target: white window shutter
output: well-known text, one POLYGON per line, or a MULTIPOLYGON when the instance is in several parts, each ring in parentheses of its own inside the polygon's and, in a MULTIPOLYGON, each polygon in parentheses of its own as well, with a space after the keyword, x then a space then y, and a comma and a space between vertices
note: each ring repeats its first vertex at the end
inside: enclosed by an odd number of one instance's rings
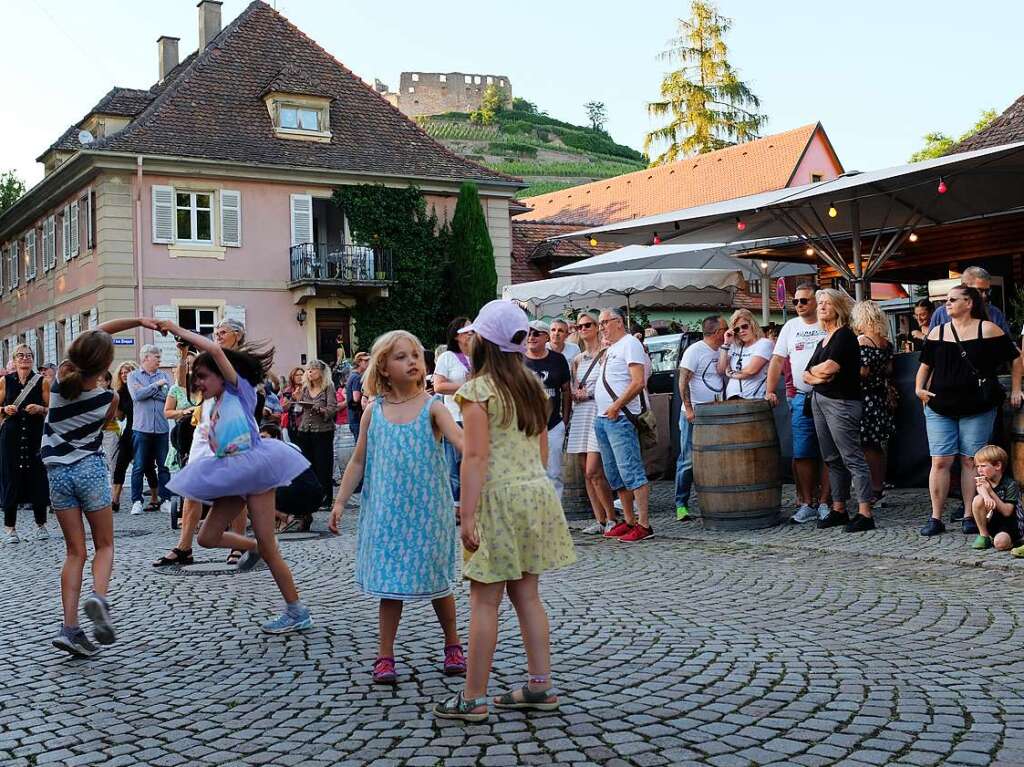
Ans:
POLYGON ((57 359, 57 348, 56 323, 52 321, 45 324, 44 359, 44 364, 56 364, 60 361, 57 359))
POLYGON ((87 239, 86 248, 91 250, 95 247, 94 216, 94 192, 91 188, 85 197, 86 203, 87 239))
POLYGON ((94 307, 95 308, 90 309, 89 312, 88 328, 93 329, 97 328, 99 323, 98 320, 98 309, 94 307))
POLYGON ((81 315, 75 314, 70 316, 71 336, 72 342, 81 333, 80 316, 81 315))
POLYGON ((174 242, 175 200, 174 188, 169 186, 154 186, 152 188, 152 242, 169 244, 174 242))
POLYGON ((240 191, 220 190, 221 244, 224 246, 241 247, 241 210, 240 191))
POLYGON ((73 340, 73 318, 69 316, 65 319, 64 328, 64 345, 65 355, 73 340))
POLYGON ((241 323, 244 328, 246 321, 246 307, 243 305, 226 305, 224 308, 223 319, 227 319, 236 320, 241 323))
POLYGON ((31 329, 26 330, 25 337, 25 343, 33 352, 34 355, 37 351, 36 338, 36 334, 35 329, 29 328, 31 329))
MULTIPOLYGON (((161 349, 161 367, 176 367, 178 363, 178 353, 175 339, 171 334, 163 335, 158 332, 154 332, 154 344, 161 349)), ((176 323, 179 319, 176 307, 172 305, 155 305, 153 309, 153 318, 157 320, 169 320, 176 323)))
POLYGON ((62 256, 64 261, 70 260, 70 207, 65 205, 62 218, 62 256))
POLYGON ((55 226, 55 217, 51 215, 48 219, 48 263, 47 268, 51 269, 55 268, 56 264, 55 235, 56 231, 55 226))
POLYGON ((290 198, 291 202, 291 242, 293 246, 300 244, 313 242, 312 199, 311 195, 305 194, 292 194, 290 198))
POLYGON ((26 243, 26 259, 27 263, 26 274, 26 280, 35 278, 37 274, 37 254, 36 231, 34 228, 27 233, 25 241, 26 243))
POLYGON ((9 262, 10 280, 10 287, 13 289, 17 287, 19 283, 20 268, 19 267, 20 258, 19 245, 18 241, 14 241, 11 245, 9 250, 10 258, 9 262))
POLYGON ((77 256, 79 252, 80 238, 79 215, 79 203, 76 201, 70 205, 70 243, 69 248, 71 257, 77 256))

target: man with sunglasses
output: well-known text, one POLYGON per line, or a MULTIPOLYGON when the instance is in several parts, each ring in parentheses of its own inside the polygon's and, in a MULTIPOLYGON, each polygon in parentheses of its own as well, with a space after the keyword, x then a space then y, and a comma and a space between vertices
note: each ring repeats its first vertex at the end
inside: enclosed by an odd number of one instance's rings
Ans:
POLYGON ((563 492, 562 467, 565 433, 571 414, 570 369, 565 357, 560 353, 547 347, 551 336, 549 324, 541 320, 530 321, 526 346, 525 364, 541 381, 549 398, 548 451, 547 473, 560 500, 563 492))
MULTIPOLYGON (((971 266, 964 270, 961 277, 961 284, 967 287, 973 287, 980 293, 983 299, 991 321, 1000 327, 1008 337, 1014 338, 1004 313, 997 306, 990 304, 991 288, 991 274, 981 266, 971 266)), ((946 307, 943 303, 936 309, 931 318, 929 330, 951 321, 946 307)))
POLYGON ((798 285, 794 293, 793 304, 797 316, 786 323, 779 334, 768 370, 766 398, 774 408, 779 402, 776 392, 785 363, 789 361, 794 389, 788 399, 791 423, 793 470, 799 506, 791 521, 800 524, 825 518, 829 514, 827 468, 822 461, 813 419, 808 410, 805 415, 805 404, 813 388, 804 381, 804 373, 817 344, 828 335, 817 319, 816 286, 808 281, 798 285), (815 498, 819 501, 816 509, 815 498))

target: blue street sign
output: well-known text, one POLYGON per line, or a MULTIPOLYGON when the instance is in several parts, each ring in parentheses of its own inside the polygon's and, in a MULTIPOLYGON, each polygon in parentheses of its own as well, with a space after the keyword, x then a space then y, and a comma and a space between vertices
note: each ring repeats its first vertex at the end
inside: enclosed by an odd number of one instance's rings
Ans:
POLYGON ((135 345, 135 339, 128 337, 114 337, 113 340, 114 345, 117 346, 121 345, 126 346, 135 345))

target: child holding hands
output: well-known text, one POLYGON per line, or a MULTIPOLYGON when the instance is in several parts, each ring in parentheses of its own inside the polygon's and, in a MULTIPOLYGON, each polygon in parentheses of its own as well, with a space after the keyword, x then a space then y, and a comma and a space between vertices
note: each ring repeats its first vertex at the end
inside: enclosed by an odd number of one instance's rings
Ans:
POLYGON ((994 547, 1000 551, 1006 551, 1021 543, 1024 534, 1019 489, 1015 480, 1005 472, 1008 464, 1008 454, 1001 448, 994 445, 987 445, 974 455, 975 466, 979 476, 976 477, 977 493, 972 504, 972 511, 979 533, 971 548, 982 550, 994 547))
POLYGON ((397 684, 394 644, 405 601, 431 600, 445 637, 443 672, 451 676, 465 673, 465 659, 457 628, 452 583, 457 580, 457 538, 446 458, 440 442, 441 435, 461 452, 463 435, 445 405, 425 392, 426 367, 419 339, 404 330, 388 331, 374 342, 362 386, 363 398, 373 398, 372 404, 363 410, 355 449, 346 469, 327 527, 337 535, 346 503, 362 482, 355 572, 357 584, 365 594, 379 598, 379 647, 372 673, 374 684, 397 684))

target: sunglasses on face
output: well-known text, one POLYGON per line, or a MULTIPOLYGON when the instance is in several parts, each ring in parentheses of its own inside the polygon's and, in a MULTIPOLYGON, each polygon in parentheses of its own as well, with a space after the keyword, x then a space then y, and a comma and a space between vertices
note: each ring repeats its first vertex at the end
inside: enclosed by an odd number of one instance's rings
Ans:
POLYGON ((956 301, 969 300, 964 296, 955 297, 951 296, 946 298, 946 303, 955 303, 956 301))
POLYGON ((591 322, 584 323, 578 323, 577 326, 578 329, 587 329, 595 327, 595 323, 591 322))
POLYGON ((547 334, 542 331, 539 331, 530 329, 528 332, 528 336, 531 337, 535 337, 545 335, 547 334))
POLYGON ((811 300, 810 298, 793 298, 792 302, 794 306, 803 305, 809 304, 811 300))
POLYGON ((745 324, 740 324, 734 327, 734 332, 740 332, 748 330, 752 327, 748 324, 744 323, 745 324))

